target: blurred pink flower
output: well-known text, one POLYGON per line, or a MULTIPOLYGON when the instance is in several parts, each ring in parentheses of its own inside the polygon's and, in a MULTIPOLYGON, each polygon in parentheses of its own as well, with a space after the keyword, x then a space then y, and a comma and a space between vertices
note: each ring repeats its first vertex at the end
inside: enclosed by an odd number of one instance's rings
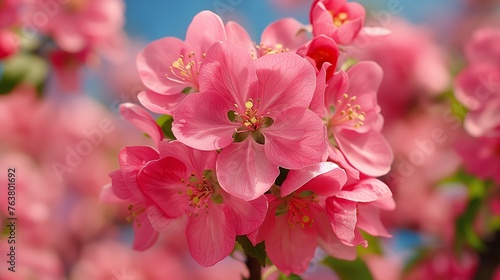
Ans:
POLYGON ((211 266, 227 257, 234 248, 236 235, 244 235, 253 232, 262 224, 267 210, 267 202, 264 196, 248 202, 229 195, 219 187, 214 171, 217 152, 200 151, 189 148, 179 142, 163 143, 161 159, 149 162, 140 172, 137 178, 140 190, 144 195, 146 206, 146 211, 155 229, 162 231, 170 228, 172 220, 187 219, 186 234, 191 255, 200 265, 211 266))
POLYGON ((219 16, 209 11, 202 11, 196 15, 188 28, 185 41, 172 37, 163 38, 149 44, 137 57, 137 65, 141 80, 148 89, 139 94, 139 99, 144 106, 153 112, 165 114, 169 114, 188 93, 198 92, 200 88, 199 79, 200 66, 205 59, 206 54, 211 45, 218 41, 228 41, 239 45, 248 51, 248 56, 255 51, 254 45, 244 28, 234 22, 228 22, 225 26, 219 16))
POLYGON ((405 116, 415 105, 427 106, 421 102, 443 92, 450 86, 450 78, 445 51, 437 45, 430 31, 422 27, 413 25, 399 18, 391 17, 390 21, 386 27, 390 30, 391 34, 375 43, 367 45, 359 49, 353 56, 358 59, 374 61, 380 65, 385 72, 378 93, 378 100, 387 125, 405 116))
POLYGON ((59 49, 50 52, 49 57, 57 82, 61 89, 67 92, 77 92, 82 88, 81 76, 82 66, 92 61, 95 57, 87 47, 77 52, 69 52, 59 49))
POLYGON ((500 184, 500 165, 500 137, 483 137, 475 138, 465 135, 458 140, 456 145, 457 151, 464 160, 464 164, 467 171, 477 176, 482 179, 493 179, 496 183, 500 184))
POLYGON ((4 59, 18 52, 19 51, 20 43, 18 38, 16 34, 13 32, 7 29, 0 29, 0 59, 4 59))
MULTIPOLYGON (((376 97, 382 76, 382 69, 376 64, 372 62, 360 62, 352 67, 346 72, 340 71, 331 78, 325 90, 323 115, 322 116, 327 125, 327 132, 331 144, 340 150, 351 165, 361 172, 370 176, 380 176, 386 174, 390 169, 393 159, 393 152, 389 145, 380 131, 383 123, 376 97)), ((319 94, 316 98, 323 98, 319 94)))
POLYGON ((409 280, 414 280, 427 279, 431 280, 452 279, 472 279, 478 263, 476 256, 469 252, 464 252, 461 257, 457 257, 450 249, 439 249, 414 266, 410 270, 406 275, 404 279, 409 280))
POLYGON ((19 11, 21 4, 22 6, 22 1, 20 0, 3 0, 0 4, 0 29, 8 27, 10 27, 15 24, 18 20, 19 15, 20 11, 19 11))
POLYGON ((63 5, 54 1, 52 6, 48 5, 42 0, 36 0, 30 7, 29 18, 35 18, 35 13, 43 11, 48 20, 44 25, 39 22, 33 22, 35 28, 53 37, 58 46, 64 51, 74 53, 80 52, 87 48, 108 51, 114 45, 116 40, 121 38, 123 35, 121 30, 124 24, 124 3, 120 0, 74 0, 64 1, 63 5))
POLYGON ((173 114, 173 131, 178 140, 191 147, 204 150, 222 150, 217 159, 217 176, 222 188, 231 194, 246 200, 251 200, 264 194, 271 186, 279 173, 278 166, 289 169, 296 169, 320 162, 326 151, 325 128, 320 118, 308 109, 316 83, 315 72, 311 65, 296 54, 286 53, 265 56, 253 61, 244 50, 227 43, 216 43, 210 48, 200 73, 200 93, 192 94, 185 98, 173 114))

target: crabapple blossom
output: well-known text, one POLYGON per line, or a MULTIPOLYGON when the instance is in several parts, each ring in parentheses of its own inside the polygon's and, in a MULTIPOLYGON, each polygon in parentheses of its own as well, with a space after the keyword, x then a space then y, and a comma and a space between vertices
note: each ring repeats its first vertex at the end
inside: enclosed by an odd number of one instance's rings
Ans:
POLYGON ((179 141, 194 148, 208 151, 222 149, 217 159, 217 177, 222 188, 233 195, 246 200, 254 199, 262 195, 270 188, 278 174, 278 167, 295 169, 319 163, 326 152, 325 129, 320 118, 307 108, 312 98, 316 82, 314 68, 296 54, 286 53, 264 56, 253 61, 242 48, 228 43, 215 43, 208 52, 200 72, 200 92, 187 96, 173 113, 174 120, 172 130, 179 141))

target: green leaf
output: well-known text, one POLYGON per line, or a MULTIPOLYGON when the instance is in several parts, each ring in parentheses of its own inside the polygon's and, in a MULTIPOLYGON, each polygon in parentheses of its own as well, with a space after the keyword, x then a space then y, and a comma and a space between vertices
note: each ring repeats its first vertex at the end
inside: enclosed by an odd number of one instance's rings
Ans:
POLYGON ((172 140, 175 140, 176 138, 173 133, 172 131, 172 127, 173 117, 169 115, 163 115, 157 119, 157 123, 161 128, 163 132, 166 137, 172 140))
POLYGON ((20 84, 27 84, 31 85, 37 89, 40 94, 42 90, 49 70, 46 62, 40 57, 36 55, 23 53, 5 60, 3 67, 3 74, 0 80, 0 94, 5 94, 10 92, 16 88, 20 84))
POLYGON ((365 263, 359 258, 353 261, 348 261, 335 259, 331 257, 328 257, 322 262, 326 265, 334 270, 337 274, 341 280, 373 280, 373 276, 372 276, 370 271, 365 263))
POLYGON ((457 220, 456 225, 456 229, 457 235, 455 245, 455 249, 460 253, 463 247, 464 243, 478 250, 484 249, 484 245, 474 229, 474 225, 476 217, 480 210, 482 203, 482 199, 477 197, 470 200, 465 211, 457 220))
POLYGON ((265 250, 265 246, 264 242, 262 242, 253 247, 253 245, 247 236, 237 236, 236 240, 242 247, 245 253, 246 254, 258 260, 263 267, 265 267, 266 263, 266 259, 267 255, 265 250))
POLYGON ((302 280, 302 278, 298 275, 292 273, 288 276, 284 275, 285 274, 280 274, 279 278, 277 279, 280 280, 302 280))

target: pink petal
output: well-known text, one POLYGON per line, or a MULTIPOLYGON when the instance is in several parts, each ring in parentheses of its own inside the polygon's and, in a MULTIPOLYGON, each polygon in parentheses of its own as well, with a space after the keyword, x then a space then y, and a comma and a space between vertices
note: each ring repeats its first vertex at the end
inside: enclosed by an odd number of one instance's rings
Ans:
POLYGON ((333 231, 329 221, 325 214, 321 214, 314 217, 318 235, 317 242, 318 240, 318 245, 330 255, 336 258, 347 260, 352 260, 356 259, 357 255, 356 247, 343 244, 335 234, 333 231))
POLYGON ((384 175, 389 172, 394 156, 391 148, 381 133, 373 130, 371 130, 365 133, 358 133, 352 130, 341 130, 334 135, 341 150, 351 165, 363 173, 367 175, 376 177, 384 175))
MULTIPOLYGON (((99 201, 105 203, 120 203, 125 201, 121 199, 116 196, 113 189, 111 184, 106 184, 108 185, 104 186, 100 193, 99 197, 99 201)), ((121 175, 121 174, 118 169, 118 171, 114 171, 117 172, 121 175)))
POLYGON ((276 178, 279 174, 278 166, 270 162, 265 154, 263 145, 257 143, 250 138, 242 142, 234 143, 222 150, 218 157, 216 167, 218 180, 222 188, 230 194, 247 201, 252 200, 264 194, 273 184, 276 178))
POLYGON ((283 18, 272 23, 265 28, 262 34, 261 38, 261 42, 270 47, 274 47, 279 44, 283 46, 283 48, 287 48, 293 52, 308 41, 307 33, 304 25, 293 18, 283 18))
POLYGON ((171 218, 166 216, 163 211, 153 200, 147 199, 145 206, 146 212, 149 219, 149 222, 153 229, 158 232, 170 232, 177 227, 175 222, 182 219, 176 218, 171 218))
POLYGON ((301 188, 313 191, 318 190, 317 194, 325 195, 325 190, 328 195, 331 191, 333 194, 325 196, 332 196, 341 190, 341 188, 346 181, 346 177, 345 172, 332 162, 323 162, 296 170, 290 170, 286 178, 281 187, 281 196, 284 197, 301 188), (320 180, 314 183, 310 183, 317 178, 320 180), (322 187, 317 188, 318 184, 322 187))
POLYGON ((54 39, 57 43, 57 45, 61 47, 64 51, 74 53, 78 52, 84 49, 86 44, 86 39, 81 32, 76 32, 75 27, 70 24, 68 25, 62 25, 55 28, 53 32, 54 39))
POLYGON ((300 274, 304 272, 308 268, 309 264, 313 257, 317 246, 316 237, 316 233, 313 228, 309 227, 301 228, 297 226, 292 229, 288 224, 287 214, 275 217, 276 222, 271 234, 265 239, 266 250, 270 259, 277 268, 282 272, 287 275, 291 273, 300 274))
POLYGON ((186 230, 186 235, 190 252, 193 258, 201 265, 207 267, 215 264, 228 256, 234 248, 236 235, 235 230, 233 226, 234 222, 230 214, 223 210, 221 206, 216 204, 211 204, 209 210, 209 214, 203 214, 197 217, 194 216, 190 217, 186 230))
POLYGON ((187 95, 183 94, 175 94, 169 95, 161 94, 148 90, 138 93, 138 99, 141 104, 146 108, 154 113, 171 115, 173 111, 184 98, 187 95))
POLYGON ((297 108, 292 108, 279 115, 271 126, 263 131, 265 138, 265 151, 267 156, 271 162, 284 168, 291 169, 297 169, 321 162, 323 155, 326 151, 327 147, 326 136, 326 129, 321 119, 313 112, 307 109, 297 108))
POLYGON ((392 196, 392 192, 388 192, 381 198, 380 198, 377 200, 369 203, 369 205, 380 209, 390 211, 395 209, 396 208, 396 204, 394 199, 392 196))
POLYGON ((351 2, 347 3, 348 8, 350 20, 341 25, 337 30, 336 34, 334 34, 333 39, 340 44, 347 44, 353 41, 354 39, 359 33, 364 24, 365 12, 364 7, 360 4, 356 2, 351 2))
POLYGON ((160 157, 162 158, 170 156, 180 160, 186 165, 188 173, 194 173, 198 178, 202 178, 204 170, 215 170, 216 159, 218 155, 216 151, 205 151, 197 150, 185 145, 178 141, 164 141, 159 144, 160 157))
POLYGON ((177 94, 189 85, 185 83, 179 83, 168 79, 165 75, 171 75, 171 71, 172 63, 178 60, 183 51, 192 48, 176 37, 167 37, 155 41, 146 46, 138 55, 137 60, 137 66, 140 78, 146 87, 153 91, 158 93, 177 94))
POLYGON ((346 93, 349 87, 349 78, 346 72, 340 71, 336 73, 327 81, 327 85, 325 91, 325 107, 328 112, 330 112, 330 106, 337 106, 337 102, 342 94, 346 93))
POLYGON ((134 226, 134 236, 133 249, 139 251, 144 251, 149 248, 155 243, 158 238, 158 234, 152 227, 150 223, 146 214, 142 213, 135 217, 134 226))
POLYGON ((313 6, 311 14, 311 21, 313 28, 313 35, 318 36, 322 34, 331 37, 335 33, 337 29, 333 23, 333 19, 330 13, 322 2, 317 2, 317 4, 313 6))
POLYGON ((346 173, 347 174, 349 179, 355 179, 355 180, 359 179, 359 171, 357 170, 349 164, 344 156, 340 150, 336 148, 331 145, 329 145, 328 150, 329 156, 329 160, 330 160, 339 165, 339 167, 343 169, 346 173))
POLYGON ((330 222, 331 226, 333 230, 337 236, 344 244, 349 245, 357 245, 353 243, 355 236, 355 231, 357 219, 357 212, 356 203, 351 201, 331 197, 326 200, 326 209, 330 222))
POLYGON ((265 196, 261 196, 254 200, 250 201, 246 201, 230 195, 224 192, 224 205, 230 209, 232 213, 234 222, 235 231, 237 235, 243 235, 251 233, 258 229, 262 224, 266 216, 267 211, 268 207, 267 200, 265 196))
POLYGON ((250 92, 255 92, 257 84, 256 81, 257 77, 255 73, 255 67, 251 58, 243 48, 229 43, 218 42, 212 45, 208 51, 206 56, 202 64, 199 75, 200 91, 205 92, 215 92, 231 104, 233 111, 235 103, 241 108, 245 108, 244 105, 248 100, 250 92))
POLYGON ((121 150, 118 156, 119 161, 121 168, 123 179, 129 188, 130 192, 134 194, 136 197, 142 201, 144 200, 142 193, 139 189, 137 185, 137 176, 139 172, 148 162, 153 160, 158 159, 159 155, 155 150, 150 147, 140 146, 133 146, 131 147, 126 147, 121 150))
POLYGON ((227 40, 223 22, 219 16, 212 12, 208 11, 202 11, 195 16, 192 21, 188 28, 186 35, 186 42, 191 45, 196 46, 203 51, 207 51, 212 45, 214 43, 218 41, 225 41, 227 40))
POLYGON ((256 51, 254 43, 247 32, 242 26, 235 22, 230 21, 226 23, 226 28, 227 38, 228 42, 239 46, 246 50, 251 57, 256 58, 256 51))
POLYGON ((387 231, 382 222, 380 216, 380 211, 378 208, 367 205, 361 204, 358 206, 358 210, 359 215, 358 216, 357 227, 365 231, 369 234, 374 236, 393 237, 387 231))
MULTIPOLYGON (((135 198, 134 194, 131 192, 129 187, 125 180, 121 170, 112 171, 109 175, 112 181, 111 186, 112 184, 112 190, 114 195, 118 198, 124 200, 129 200, 135 198)), ((133 184, 136 184, 135 179, 134 180, 133 184)), ((111 197, 107 196, 105 196, 109 198, 111 197)))
POLYGON ((233 142, 233 134, 239 124, 231 122, 228 116, 228 112, 235 109, 233 104, 216 93, 210 92, 204 92, 202 93, 195 93, 191 94, 184 99, 173 113, 173 120, 172 130, 177 139, 181 142, 196 149, 205 150, 214 150, 223 148, 229 145, 233 142))
POLYGON ((324 105, 325 101, 326 79, 327 70, 332 66, 328 63, 323 63, 321 69, 317 75, 316 82, 316 86, 311 103, 310 104, 309 109, 314 112, 321 118, 326 114, 324 105))
POLYGON ((186 192, 186 183, 180 180, 188 180, 188 176, 186 166, 180 161, 171 157, 167 157, 149 163, 142 169, 137 177, 137 182, 140 189, 144 194, 147 199, 147 204, 154 203, 158 208, 162 210, 166 218, 177 218, 189 212, 189 205, 188 196, 186 192))
POLYGON ((260 106, 259 111, 267 113, 273 118, 277 117, 280 113, 287 109, 295 107, 308 108, 311 102, 316 86, 316 75, 313 66, 308 62, 296 54, 290 53, 280 53, 272 55, 267 55, 255 60, 256 73, 258 78, 259 88, 260 106))
POLYGON ((473 136, 478 137, 486 135, 490 132, 495 130, 498 127, 500 127, 500 94, 497 98, 492 100, 486 103, 484 107, 481 111, 470 112, 467 116, 464 122, 465 129, 473 136))
POLYGON ((379 199, 386 196, 390 191, 387 185, 378 179, 371 178, 369 179, 364 179, 353 185, 347 186, 343 188, 341 192, 336 195, 336 197, 345 199, 350 201, 361 202, 371 202, 379 199))
POLYGON ((150 115, 147 111, 140 106, 130 103, 122 103, 119 108, 121 116, 137 128, 150 136, 157 145, 164 137, 163 132, 154 119, 150 115))

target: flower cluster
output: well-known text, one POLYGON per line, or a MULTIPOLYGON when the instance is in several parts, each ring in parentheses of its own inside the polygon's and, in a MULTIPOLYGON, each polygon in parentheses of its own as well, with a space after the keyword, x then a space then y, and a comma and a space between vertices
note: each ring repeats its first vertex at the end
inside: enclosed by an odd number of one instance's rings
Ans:
POLYGON ((368 246, 360 230, 373 235, 390 236, 380 221, 379 210, 391 210, 395 206, 390 189, 376 177, 388 173, 393 159, 392 151, 381 133, 383 122, 376 96, 382 77, 382 69, 374 62, 365 61, 353 64, 348 58, 358 38, 370 39, 385 32, 363 26, 365 11, 361 5, 340 0, 320 0, 313 3, 311 10, 311 29, 290 18, 271 23, 264 31, 259 42, 255 44, 242 26, 234 22, 223 23, 219 16, 206 10, 195 16, 187 31, 185 40, 168 37, 150 43, 138 56, 137 63, 140 76, 147 89, 138 96, 142 105, 153 112, 165 115, 173 122, 158 123, 141 106, 128 103, 120 105, 122 116, 153 139, 155 147, 137 146, 123 148, 119 155, 120 169, 111 173, 112 185, 103 192, 104 199, 111 200, 117 198, 129 202, 130 218, 135 230, 135 249, 144 250, 150 247, 161 233, 181 228, 185 233, 192 257, 202 266, 211 266, 228 256, 234 249, 237 236, 244 236, 254 245, 264 243, 268 257, 279 270, 287 274, 305 272, 318 246, 330 255, 342 259, 356 259, 356 245, 368 246))
POLYGON ((465 107, 469 111, 464 120, 464 128, 470 136, 465 138, 457 144, 458 151, 465 160, 465 164, 468 171, 483 179, 494 179, 495 183, 500 184, 500 160, 500 117, 499 113, 500 107, 500 29, 484 28, 476 31, 471 40, 466 46, 465 50, 469 65, 457 77, 455 83, 455 96, 465 107))

